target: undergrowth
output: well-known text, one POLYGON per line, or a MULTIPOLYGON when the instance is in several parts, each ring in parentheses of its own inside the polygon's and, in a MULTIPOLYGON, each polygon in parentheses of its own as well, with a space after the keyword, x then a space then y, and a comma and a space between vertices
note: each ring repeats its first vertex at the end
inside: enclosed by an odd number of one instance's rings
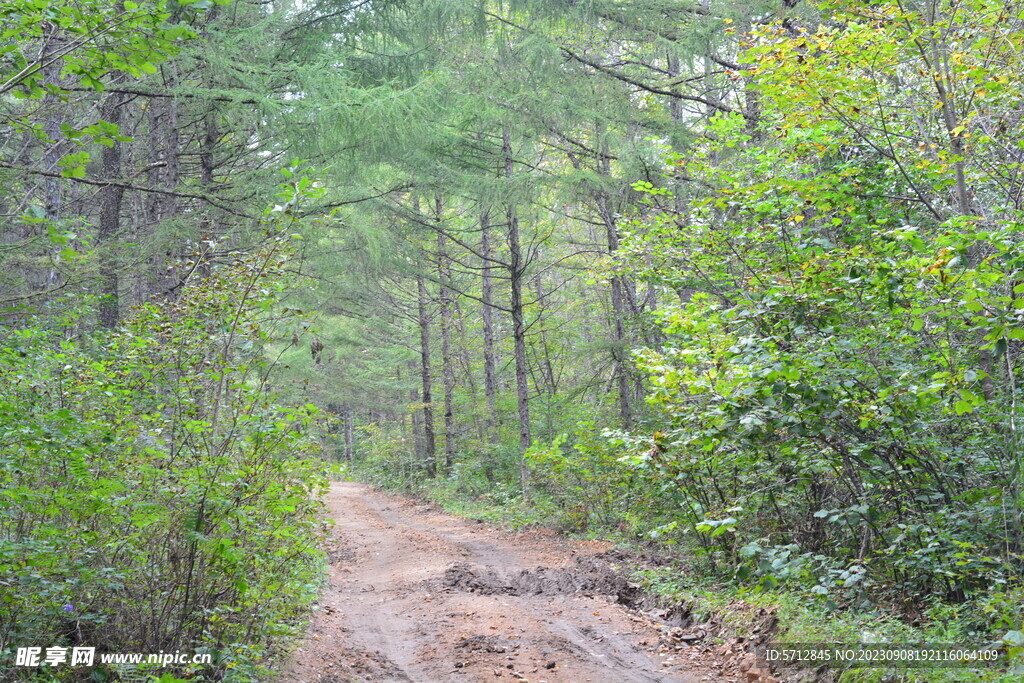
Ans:
MULTIPOLYGON (((324 569, 320 494, 327 484, 318 438, 320 414, 314 406, 279 406, 268 384, 272 366, 261 350, 271 337, 268 320, 281 320, 276 309, 290 247, 283 238, 212 273, 201 286, 187 288, 178 300, 141 306, 121 328, 102 337, 74 335, 75 312, 70 309, 63 329, 30 320, 0 334, 0 661, 12 662, 19 647, 55 648, 95 647, 92 681, 184 676, 194 680, 266 680, 266 663, 284 639, 298 634, 305 608, 315 598, 324 569), (98 663, 100 653, 180 653, 210 655, 209 665, 151 666, 98 663)), ((13 674, 25 679, 72 680, 85 669, 66 666, 16 668, 13 674)))

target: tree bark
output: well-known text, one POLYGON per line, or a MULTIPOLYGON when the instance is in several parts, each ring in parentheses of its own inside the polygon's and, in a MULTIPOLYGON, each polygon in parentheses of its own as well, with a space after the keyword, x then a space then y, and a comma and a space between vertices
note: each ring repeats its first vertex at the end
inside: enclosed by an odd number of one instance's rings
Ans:
MULTIPOLYGON (((632 426, 632 413, 629 370, 625 358, 626 337, 624 319, 626 315, 622 278, 615 272, 610 281, 612 316, 612 352, 619 404, 620 419, 627 428, 632 426)), ((619 247, 619 240, 614 219, 607 207, 607 198, 602 194, 598 199, 599 212, 606 227, 606 235, 609 254, 614 254, 619 247)))
POLYGON ((419 461, 425 460, 424 423, 422 412, 417 405, 421 403, 420 399, 419 388, 414 386, 409 392, 409 400, 413 407, 411 411, 412 424, 414 448, 414 454, 419 461))
MULTIPOLYGON (((180 166, 180 133, 178 125, 178 102, 174 96, 165 98, 153 98, 148 102, 149 146, 149 159, 150 169, 146 175, 150 187, 160 187, 171 191, 177 186, 180 166)), ((177 210, 177 198, 170 195, 154 194, 147 196, 148 219, 153 225, 176 214, 177 210)), ((174 73, 176 65, 172 63, 163 67, 165 74, 165 87, 171 89, 176 85, 176 79, 174 73)))
POLYGON ((422 276, 417 274, 418 310, 418 321, 420 336, 421 366, 421 376, 423 411, 424 451, 424 464, 427 476, 431 478, 436 477, 436 442, 434 428, 432 401, 432 385, 430 351, 430 340, 427 291, 422 276))
MULTIPOLYGON (((200 158, 201 169, 200 180, 201 185, 207 193, 213 194, 214 174, 216 169, 215 150, 220 136, 220 132, 217 124, 217 112, 211 107, 206 114, 200 158)), ((212 266, 209 255, 214 249, 214 232, 213 221, 209 214, 210 207, 207 207, 199 227, 199 233, 197 249, 199 262, 197 272, 203 277, 208 277, 212 266)))
MULTIPOLYGON (((619 405, 620 419, 626 428, 632 427, 633 419, 630 384, 631 375, 625 355, 626 345, 625 319, 627 315, 627 297, 629 285, 618 272, 614 269, 610 282, 612 314, 612 352, 619 405)), ((605 226, 608 252, 613 258, 620 245, 616 220, 610 207, 608 193, 600 189, 596 195, 596 202, 599 214, 605 226)), ((602 153, 598 158, 597 164, 599 176, 611 177, 610 156, 602 143, 602 153)), ((629 313, 636 314, 635 294, 630 299, 629 313)))
POLYGON ((345 405, 343 409, 344 449, 344 457, 347 462, 351 462, 354 456, 355 442, 355 427, 354 423, 355 417, 355 412, 351 406, 345 405))
MULTIPOLYGON (((446 475, 455 461, 457 436, 454 413, 455 371, 451 337, 455 323, 453 315, 453 294, 450 284, 452 275, 447 250, 446 238, 442 230, 438 230, 436 235, 440 307, 439 322, 441 342, 442 379, 444 398, 445 451, 444 467, 446 475)), ((443 206, 441 193, 435 195, 435 221, 439 227, 443 220, 443 206)))
MULTIPOLYGON (((42 159, 44 170, 52 172, 59 171, 58 164, 64 153, 66 145, 62 135, 61 126, 67 117, 67 110, 60 97, 49 91, 42 100, 48 113, 44 129, 47 138, 42 159)), ((61 218, 64 201, 64 181, 58 177, 47 177, 44 181, 44 208, 46 221, 54 224, 61 218)), ((42 48, 43 52, 41 59, 48 59, 50 53, 60 53, 66 41, 62 29, 54 25, 42 48)), ((59 87, 62 81, 61 76, 62 60, 56 60, 43 71, 45 82, 59 87)), ((60 271, 55 268, 50 268, 42 285, 42 290, 59 285, 62 278, 60 271)))
POLYGON ((480 217, 481 235, 480 251, 482 260, 481 267, 481 296, 482 304, 481 311, 483 326, 484 382, 487 411, 486 423, 488 438, 493 441, 497 439, 496 408, 497 385, 496 380, 496 360, 493 299, 493 288, 490 234, 490 220, 488 212, 483 210, 480 217))
MULTIPOLYGON (((107 329, 114 329, 119 323, 119 279, 115 240, 119 236, 122 203, 125 189, 122 185, 108 184, 99 192, 100 208, 98 238, 102 251, 99 264, 100 298, 98 316, 100 324, 107 329)), ((112 145, 103 149, 101 157, 102 163, 102 178, 107 179, 116 179, 122 176, 122 142, 116 140, 112 145)), ((123 105, 125 101, 125 95, 116 92, 108 95, 102 109, 102 116, 107 122, 120 126, 123 119, 123 105)))
MULTIPOLYGON (((532 446, 530 419, 528 376, 525 335, 526 328, 524 316, 523 291, 523 282, 526 265, 522 252, 519 230, 518 211, 514 205, 509 205, 506 210, 507 222, 507 239, 510 256, 509 269, 510 285, 510 306, 513 325, 513 335, 518 417, 519 423, 520 448, 524 452, 532 446)), ((514 167, 512 154, 510 133, 506 128, 503 132, 503 152, 505 160, 505 177, 511 179, 514 167)), ((521 484, 525 497, 529 489, 530 472, 524 457, 521 461, 521 484)))
MULTIPOLYGON (((178 121, 178 99, 173 96, 149 98, 148 104, 148 164, 147 179, 149 187, 165 189, 173 192, 178 185, 180 170, 181 142, 178 121)), ((173 252, 161 243, 161 249, 153 252, 149 258, 150 272, 139 271, 137 275, 136 302, 140 303, 153 293, 173 291, 178 281, 176 277, 168 274, 164 266, 165 258, 171 257, 173 252)), ((163 221, 178 214, 178 198, 170 194, 150 193, 144 197, 146 219, 151 231, 163 221)), ((165 88, 169 90, 175 86, 177 65, 172 62, 163 66, 165 88)))
MULTIPOLYGON (((42 100, 47 110, 47 120, 45 126, 46 142, 43 157, 43 168, 48 171, 58 171, 58 162, 64 154, 64 145, 62 141, 61 125, 66 117, 64 108, 59 97, 49 91, 42 100)), ((48 221, 56 221, 60 218, 63 205, 63 186, 61 178, 47 177, 44 182, 45 186, 45 216, 48 221)), ((48 59, 50 53, 60 52, 65 42, 61 29, 54 26, 43 47, 43 55, 41 59, 48 59)), ((44 79, 48 84, 61 85, 60 71, 63 64, 62 60, 57 60, 44 70, 44 79)))

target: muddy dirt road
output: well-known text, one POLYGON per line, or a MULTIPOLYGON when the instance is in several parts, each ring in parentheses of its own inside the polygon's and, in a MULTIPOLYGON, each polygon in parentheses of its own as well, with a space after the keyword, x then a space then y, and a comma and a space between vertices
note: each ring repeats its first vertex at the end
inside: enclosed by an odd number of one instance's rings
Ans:
POLYGON ((298 650, 291 657, 280 680, 290 683, 360 681, 461 681, 600 682, 737 680, 721 677, 678 652, 658 652, 659 632, 652 620, 617 603, 616 595, 633 589, 625 580, 610 573, 599 545, 567 540, 547 532, 513 533, 443 514, 437 508, 381 493, 354 483, 334 483, 327 501, 337 525, 333 532, 329 581, 316 616, 298 650))

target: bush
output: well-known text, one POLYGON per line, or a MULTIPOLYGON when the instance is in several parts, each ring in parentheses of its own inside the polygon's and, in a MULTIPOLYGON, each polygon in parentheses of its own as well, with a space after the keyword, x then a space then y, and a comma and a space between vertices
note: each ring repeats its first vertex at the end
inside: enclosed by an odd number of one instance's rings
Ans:
POLYGON ((327 484, 313 424, 319 414, 313 405, 290 409, 275 404, 268 387, 269 364, 260 351, 270 336, 265 324, 283 288, 280 282, 289 247, 283 239, 216 272, 175 301, 142 306, 121 329, 94 345, 36 325, 2 333, 0 347, 0 659, 11 657, 16 646, 84 645, 111 652, 206 651, 213 655, 212 676, 260 659, 273 638, 292 631, 302 602, 315 592, 320 565, 318 495, 327 484))

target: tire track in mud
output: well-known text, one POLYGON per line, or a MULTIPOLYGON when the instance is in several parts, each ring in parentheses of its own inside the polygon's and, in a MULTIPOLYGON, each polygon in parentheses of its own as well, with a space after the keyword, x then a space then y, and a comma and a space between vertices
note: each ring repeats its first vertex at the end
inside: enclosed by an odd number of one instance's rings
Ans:
POLYGON ((514 533, 440 513, 435 506, 420 504, 354 483, 333 483, 326 501, 334 519, 329 580, 318 611, 298 649, 290 657, 279 680, 285 683, 368 681, 412 681, 416 683, 494 681, 604 683, 731 680, 654 653, 660 633, 648 620, 640 619, 624 605, 637 590, 600 560, 601 544, 568 540, 546 531, 514 533))

